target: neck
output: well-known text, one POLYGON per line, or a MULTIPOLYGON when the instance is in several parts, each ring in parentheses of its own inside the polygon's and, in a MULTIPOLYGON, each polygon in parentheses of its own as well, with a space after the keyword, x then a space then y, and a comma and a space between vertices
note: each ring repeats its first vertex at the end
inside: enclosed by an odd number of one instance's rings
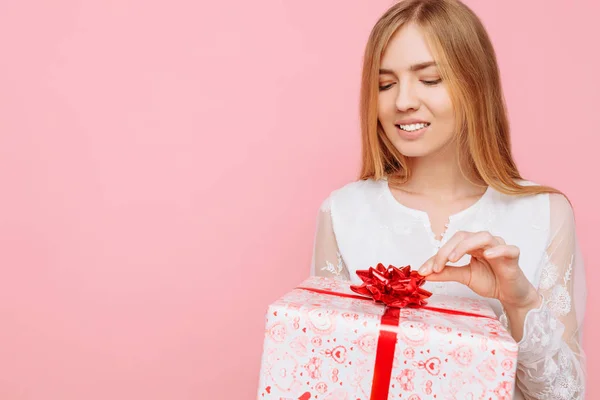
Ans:
MULTIPOLYGON (((433 154, 426 156, 409 158, 409 166, 411 170, 411 176, 410 180, 402 185, 401 190, 407 191, 417 194, 439 198, 441 200, 446 201, 453 200, 458 198, 480 194, 483 186, 472 183, 464 176, 459 167, 458 158, 456 153, 451 146, 447 146, 447 148, 433 154)), ((464 170, 468 173, 468 168, 464 170)))

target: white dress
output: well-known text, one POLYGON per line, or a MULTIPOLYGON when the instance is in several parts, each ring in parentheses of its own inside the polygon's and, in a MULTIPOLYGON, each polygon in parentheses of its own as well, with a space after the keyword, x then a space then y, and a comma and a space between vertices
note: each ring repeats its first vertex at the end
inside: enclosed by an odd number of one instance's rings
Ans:
MULTIPOLYGON (((442 240, 436 239, 426 212, 404 206, 393 197, 386 179, 376 180, 369 179, 352 182, 333 192, 323 202, 318 216, 311 272, 362 283, 354 271, 378 264, 419 267, 458 231, 487 231, 520 248, 519 263, 525 275, 538 290, 544 299, 540 308, 532 310, 526 316, 523 338, 519 343, 517 382, 514 399, 584 399, 584 355, 580 345, 586 293, 583 263, 576 233, 573 210, 565 197, 558 194, 542 194, 520 198, 500 193, 490 186, 485 193, 475 204, 451 216, 442 240)), ((481 298, 464 285, 452 282, 426 282, 424 288, 432 292, 476 298, 481 298)), ((509 328, 499 300, 486 299, 509 330, 509 328)), ((469 263, 470 255, 466 256, 451 265, 463 265, 469 263)), ((530 181, 517 181, 522 185, 536 185, 530 181)))

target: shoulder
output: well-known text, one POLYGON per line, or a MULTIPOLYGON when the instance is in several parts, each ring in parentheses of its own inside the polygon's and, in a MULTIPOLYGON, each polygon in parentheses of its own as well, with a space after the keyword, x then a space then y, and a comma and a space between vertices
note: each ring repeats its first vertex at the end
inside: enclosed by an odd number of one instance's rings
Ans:
POLYGON ((572 205, 568 198, 563 193, 547 193, 547 192, 529 196, 533 199, 530 200, 529 212, 533 215, 541 217, 543 223, 550 231, 552 235, 560 231, 568 231, 570 232, 575 230, 575 213, 572 205))
MULTIPOLYGON (((514 195, 496 192, 496 197, 501 198, 503 202, 513 209, 533 209, 541 211, 549 208, 549 193, 542 193, 523 195, 514 195)), ((536 186, 542 186, 541 184, 535 181, 523 179, 515 179, 514 182, 523 187, 536 186)))
MULTIPOLYGON (((515 195, 507 194, 500 192, 496 190, 493 190, 495 198, 501 202, 515 206, 523 204, 538 204, 548 202, 548 193, 544 193, 534 194, 524 196, 520 195, 519 196, 515 195)), ((542 185, 534 181, 522 179, 515 179, 514 182, 523 187, 532 186, 540 186, 542 185)))
POLYGON ((368 203, 375 196, 379 195, 383 186, 386 182, 382 180, 365 179, 367 180, 361 180, 353 181, 331 191, 327 198, 321 203, 321 211, 330 211, 333 204, 337 207, 360 206, 358 205, 368 203))
POLYGON ((575 227, 575 212, 569 200, 565 195, 558 193, 552 193, 548 195, 549 199, 548 200, 550 219, 552 227, 555 228, 566 226, 575 227))
MULTIPOLYGON (((503 205, 506 209, 514 211, 522 215, 536 216, 544 220, 557 219, 563 220, 573 218, 573 209, 567 197, 560 193, 550 193, 546 192, 524 196, 517 196, 505 194, 494 190, 494 198, 496 204, 503 205)), ((515 180, 520 186, 543 186, 539 183, 534 181, 521 179, 522 180, 515 180)))
MULTIPOLYGON (((564 211, 572 210, 571 205, 569 201, 566 196, 561 193, 549 193, 545 192, 529 196, 519 197, 519 199, 529 199, 535 201, 546 203, 549 207, 562 209, 564 211)), ((514 180, 522 186, 542 186, 538 183, 530 180, 514 180)))

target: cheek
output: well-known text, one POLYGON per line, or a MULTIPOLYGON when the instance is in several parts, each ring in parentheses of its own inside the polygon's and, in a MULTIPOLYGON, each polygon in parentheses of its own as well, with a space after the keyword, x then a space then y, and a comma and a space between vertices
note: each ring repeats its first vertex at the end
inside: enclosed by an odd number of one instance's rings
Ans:
POLYGON ((430 96, 428 100, 428 107, 433 115, 437 118, 442 119, 454 119, 454 113, 452 103, 450 98, 445 91, 440 91, 439 93, 435 93, 430 96))
POLYGON ((394 96, 388 92, 384 92, 379 95, 377 108, 378 112, 378 116, 380 119, 386 119, 391 116, 393 118, 396 112, 394 96))

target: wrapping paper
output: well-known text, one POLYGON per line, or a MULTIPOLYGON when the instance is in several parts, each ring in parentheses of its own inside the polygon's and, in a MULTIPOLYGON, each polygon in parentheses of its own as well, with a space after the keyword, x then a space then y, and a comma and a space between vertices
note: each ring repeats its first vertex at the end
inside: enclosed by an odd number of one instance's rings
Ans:
POLYGON ((354 293, 347 282, 321 277, 310 277, 269 306, 266 316, 265 335, 257 399, 286 399, 363 400, 406 399, 410 400, 431 399, 496 399, 509 400, 513 397, 518 345, 496 318, 495 314, 485 301, 441 295, 432 295, 424 308, 398 308, 394 309, 354 293), (460 315, 461 311, 478 316, 460 315))

